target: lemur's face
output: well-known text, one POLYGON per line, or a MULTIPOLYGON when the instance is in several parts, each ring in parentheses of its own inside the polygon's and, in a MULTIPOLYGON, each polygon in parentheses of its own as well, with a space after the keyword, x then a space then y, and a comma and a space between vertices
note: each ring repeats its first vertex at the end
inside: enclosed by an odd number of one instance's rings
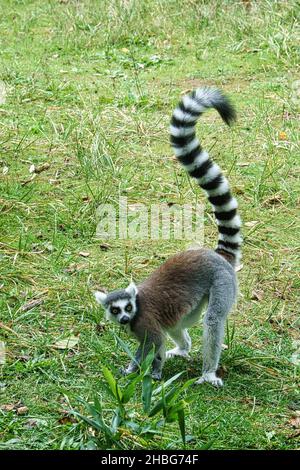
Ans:
POLYGON ((137 299, 136 299, 138 291, 136 286, 132 281, 129 286, 125 289, 114 291, 107 294, 99 291, 95 292, 96 301, 104 307, 107 319, 112 321, 120 325, 127 325, 137 312, 137 299))

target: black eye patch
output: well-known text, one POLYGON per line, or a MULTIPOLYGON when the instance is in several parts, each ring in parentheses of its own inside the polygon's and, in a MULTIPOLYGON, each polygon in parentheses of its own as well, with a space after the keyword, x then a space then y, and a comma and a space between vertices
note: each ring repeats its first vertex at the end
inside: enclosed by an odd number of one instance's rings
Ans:
POLYGON ((120 308, 118 307, 111 307, 110 310, 111 314, 116 315, 120 313, 120 308))
POLYGON ((125 309, 127 312, 131 312, 132 310, 132 306, 130 303, 126 305, 125 309))

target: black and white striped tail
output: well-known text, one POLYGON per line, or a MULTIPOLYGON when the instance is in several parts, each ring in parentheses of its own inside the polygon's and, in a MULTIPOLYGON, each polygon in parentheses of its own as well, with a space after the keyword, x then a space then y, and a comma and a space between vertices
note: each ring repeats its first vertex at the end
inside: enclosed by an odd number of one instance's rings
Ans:
POLYGON ((200 143, 195 134, 195 126, 198 119, 207 109, 212 108, 216 109, 226 124, 230 125, 236 118, 235 110, 228 100, 219 90, 207 87, 202 87, 183 97, 173 114, 170 127, 171 143, 177 158, 192 178, 193 176, 200 186, 206 193, 209 201, 212 204, 219 231, 218 243, 216 251, 221 255, 225 257, 234 265, 238 264, 241 256, 241 247, 242 239, 240 231, 241 225, 241 220, 237 212, 238 205, 236 200, 231 194, 229 184, 218 165, 211 160, 207 152, 203 150, 200 143))

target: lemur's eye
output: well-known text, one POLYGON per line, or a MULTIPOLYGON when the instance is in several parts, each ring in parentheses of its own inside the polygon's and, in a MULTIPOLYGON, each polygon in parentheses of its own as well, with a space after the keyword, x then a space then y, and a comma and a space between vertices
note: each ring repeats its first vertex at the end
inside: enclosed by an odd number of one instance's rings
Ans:
POLYGON ((119 314, 120 312, 120 308, 118 307, 112 307, 111 309, 111 313, 115 315, 119 314))
POLYGON ((130 303, 126 305, 125 309, 127 312, 131 312, 132 310, 132 306, 130 303))

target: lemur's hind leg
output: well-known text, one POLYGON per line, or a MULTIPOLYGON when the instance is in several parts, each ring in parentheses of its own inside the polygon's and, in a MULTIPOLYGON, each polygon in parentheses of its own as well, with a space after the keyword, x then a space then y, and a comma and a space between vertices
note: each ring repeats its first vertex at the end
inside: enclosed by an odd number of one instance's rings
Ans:
POLYGON ((207 310, 204 319, 203 342, 203 359, 202 376, 197 380, 196 384, 200 384, 207 382, 217 387, 223 386, 223 382, 221 378, 217 377, 216 373, 220 358, 224 333, 225 322, 228 315, 235 300, 235 285, 227 286, 225 282, 223 287, 219 285, 219 288, 213 287, 211 291, 207 310))
POLYGON ((189 357, 189 353, 191 348, 191 339, 188 333, 187 329, 183 329, 179 327, 175 329, 173 329, 168 331, 169 336, 170 336, 176 345, 176 347, 166 352, 166 359, 176 356, 178 356, 189 357))

